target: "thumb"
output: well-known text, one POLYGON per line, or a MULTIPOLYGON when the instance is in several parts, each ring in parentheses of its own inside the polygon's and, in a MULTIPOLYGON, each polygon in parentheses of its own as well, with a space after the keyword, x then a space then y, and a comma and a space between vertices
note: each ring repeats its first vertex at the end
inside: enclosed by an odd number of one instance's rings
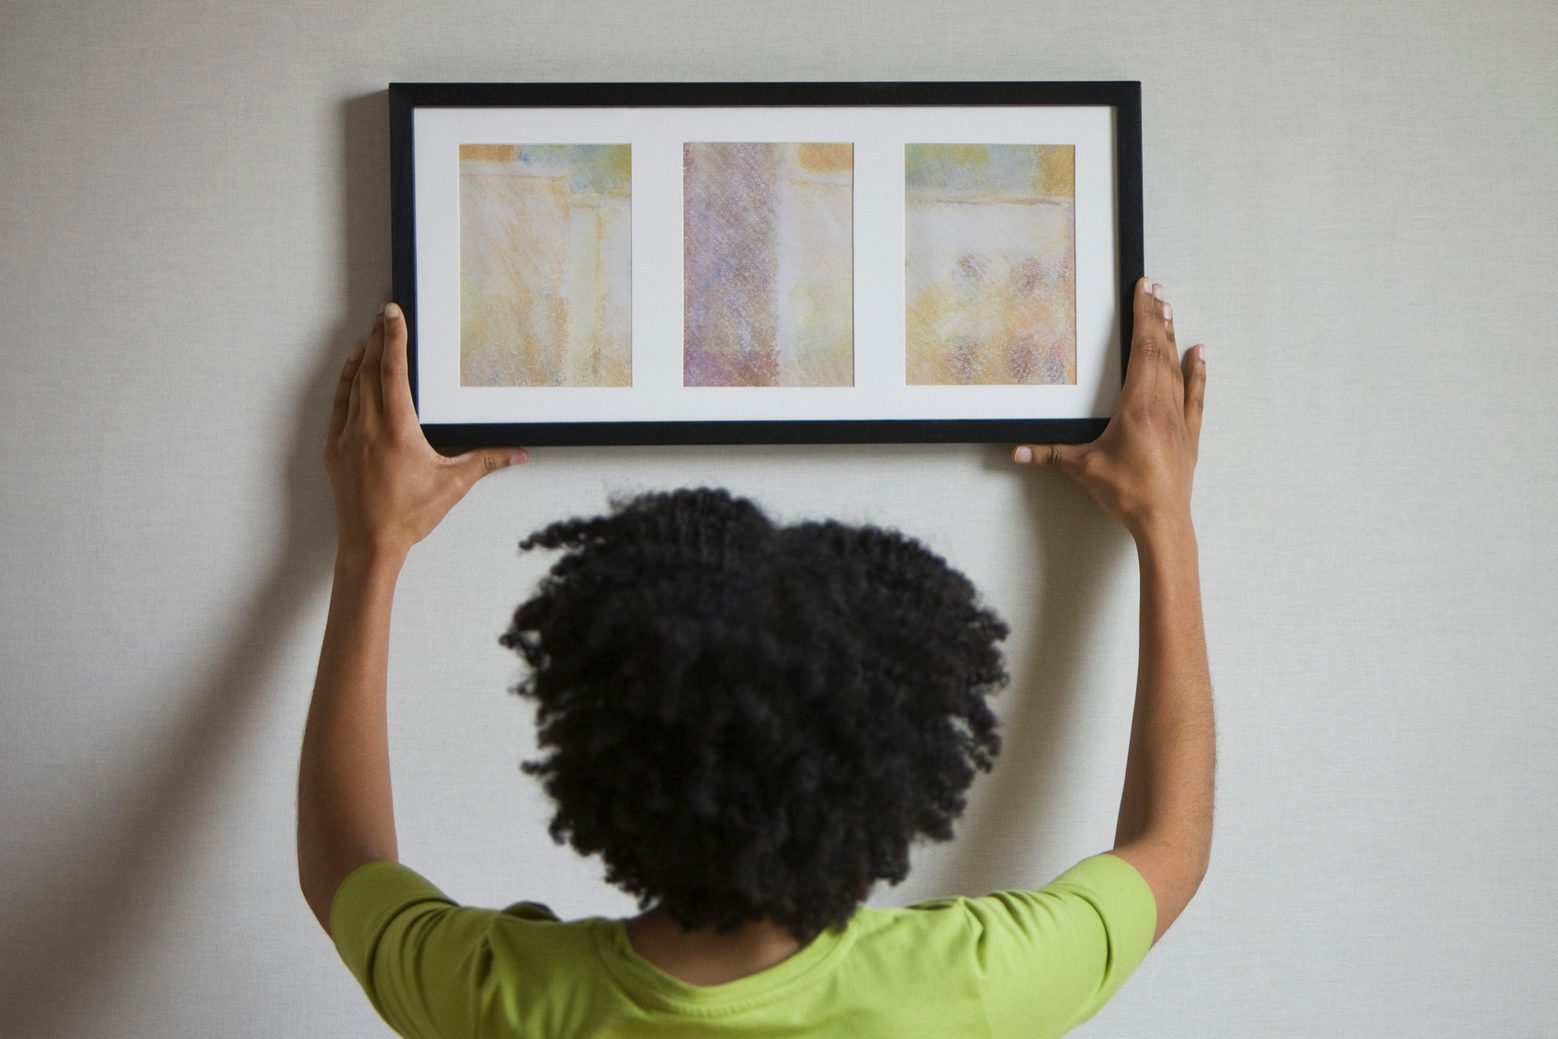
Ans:
POLYGON ((468 487, 487 474, 529 460, 526 452, 520 448, 485 448, 471 450, 450 459, 450 463, 465 479, 468 487))
POLYGON ((1060 470, 1074 477, 1078 471, 1081 455, 1085 449, 1084 445, 1055 443, 1057 444, 1030 444, 1020 445, 1013 451, 1013 460, 1019 463, 1060 470))

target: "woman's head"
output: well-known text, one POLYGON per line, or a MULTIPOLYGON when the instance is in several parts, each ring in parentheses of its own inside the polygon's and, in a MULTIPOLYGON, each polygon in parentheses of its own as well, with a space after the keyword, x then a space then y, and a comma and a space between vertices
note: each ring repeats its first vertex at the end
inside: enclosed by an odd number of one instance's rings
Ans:
POLYGON ((1001 743, 986 698, 1009 680, 997 644, 1010 629, 979 603, 971 582, 918 542, 893 531, 826 521, 777 526, 752 502, 721 489, 697 488, 611 499, 611 515, 555 521, 519 543, 521 549, 567 547, 533 597, 519 606, 501 643, 521 654, 533 669, 513 691, 537 700, 538 741, 550 753, 521 767, 539 778, 557 807, 548 832, 585 855, 601 853, 608 881, 637 897, 642 909, 657 901, 685 928, 736 929, 744 920, 772 919, 804 942, 828 926, 842 926, 878 878, 895 884, 907 876, 909 844, 917 837, 948 840, 976 769, 989 770, 1001 743))

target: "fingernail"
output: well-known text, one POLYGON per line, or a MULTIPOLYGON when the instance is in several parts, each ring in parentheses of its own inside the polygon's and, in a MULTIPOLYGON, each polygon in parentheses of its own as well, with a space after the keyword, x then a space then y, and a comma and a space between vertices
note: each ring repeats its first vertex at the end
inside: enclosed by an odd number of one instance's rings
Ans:
POLYGON ((1014 456, 1015 461, 1021 463, 1028 463, 1032 461, 1032 450, 1027 446, 1020 446, 1015 449, 1014 456))
POLYGON ((526 453, 522 451, 519 451, 512 454, 510 460, 511 464, 519 464, 524 463, 527 459, 526 453))
POLYGON ((385 304, 384 311, 385 320, 394 320, 400 316, 400 310, 396 304, 392 301, 385 304))
POLYGON ((1164 299, 1163 287, 1159 284, 1154 283, 1152 292, 1155 297, 1160 300, 1164 299))
POLYGON ((1172 308, 1170 304, 1164 302, 1163 309, 1163 316, 1166 321, 1172 321, 1172 308))
POLYGON ((1197 359, 1203 363, 1205 362, 1205 357, 1206 353, 1204 344, 1199 344, 1195 347, 1197 359))

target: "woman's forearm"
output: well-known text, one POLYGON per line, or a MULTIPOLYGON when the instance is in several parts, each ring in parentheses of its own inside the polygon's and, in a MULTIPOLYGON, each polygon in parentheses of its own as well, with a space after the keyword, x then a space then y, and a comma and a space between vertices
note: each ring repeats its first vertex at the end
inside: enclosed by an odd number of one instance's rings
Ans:
POLYGON ((1165 839, 1199 863, 1203 874, 1210 854, 1215 764, 1215 728, 1200 594, 1197 543, 1189 515, 1185 514, 1143 530, 1137 538, 1141 580, 1139 655, 1137 695, 1116 836, 1117 846, 1151 835, 1165 839))
POLYGON ((331 598, 312 702, 308 714, 299 770, 297 846, 300 884, 306 899, 322 925, 328 929, 329 904, 339 884, 355 867, 369 861, 398 859, 391 790, 387 732, 386 687, 389 627, 394 590, 404 558, 395 554, 342 552, 337 555, 331 598))

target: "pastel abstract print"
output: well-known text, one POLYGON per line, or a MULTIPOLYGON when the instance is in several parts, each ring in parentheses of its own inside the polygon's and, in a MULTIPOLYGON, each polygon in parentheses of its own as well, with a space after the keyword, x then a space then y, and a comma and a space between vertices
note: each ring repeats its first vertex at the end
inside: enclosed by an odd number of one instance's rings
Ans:
POLYGON ((631 151, 627 144, 463 144, 459 146, 460 262, 460 382, 462 386, 629 386, 632 382, 631 333, 631 151))
POLYGON ((690 386, 853 386, 852 206, 853 145, 845 143, 719 143, 683 144, 684 236, 684 384, 690 386))
POLYGON ((923 385, 1016 384, 1076 384, 1076 284, 1074 192, 1074 146, 1014 144, 908 144, 905 149, 906 221, 906 383, 923 385))

